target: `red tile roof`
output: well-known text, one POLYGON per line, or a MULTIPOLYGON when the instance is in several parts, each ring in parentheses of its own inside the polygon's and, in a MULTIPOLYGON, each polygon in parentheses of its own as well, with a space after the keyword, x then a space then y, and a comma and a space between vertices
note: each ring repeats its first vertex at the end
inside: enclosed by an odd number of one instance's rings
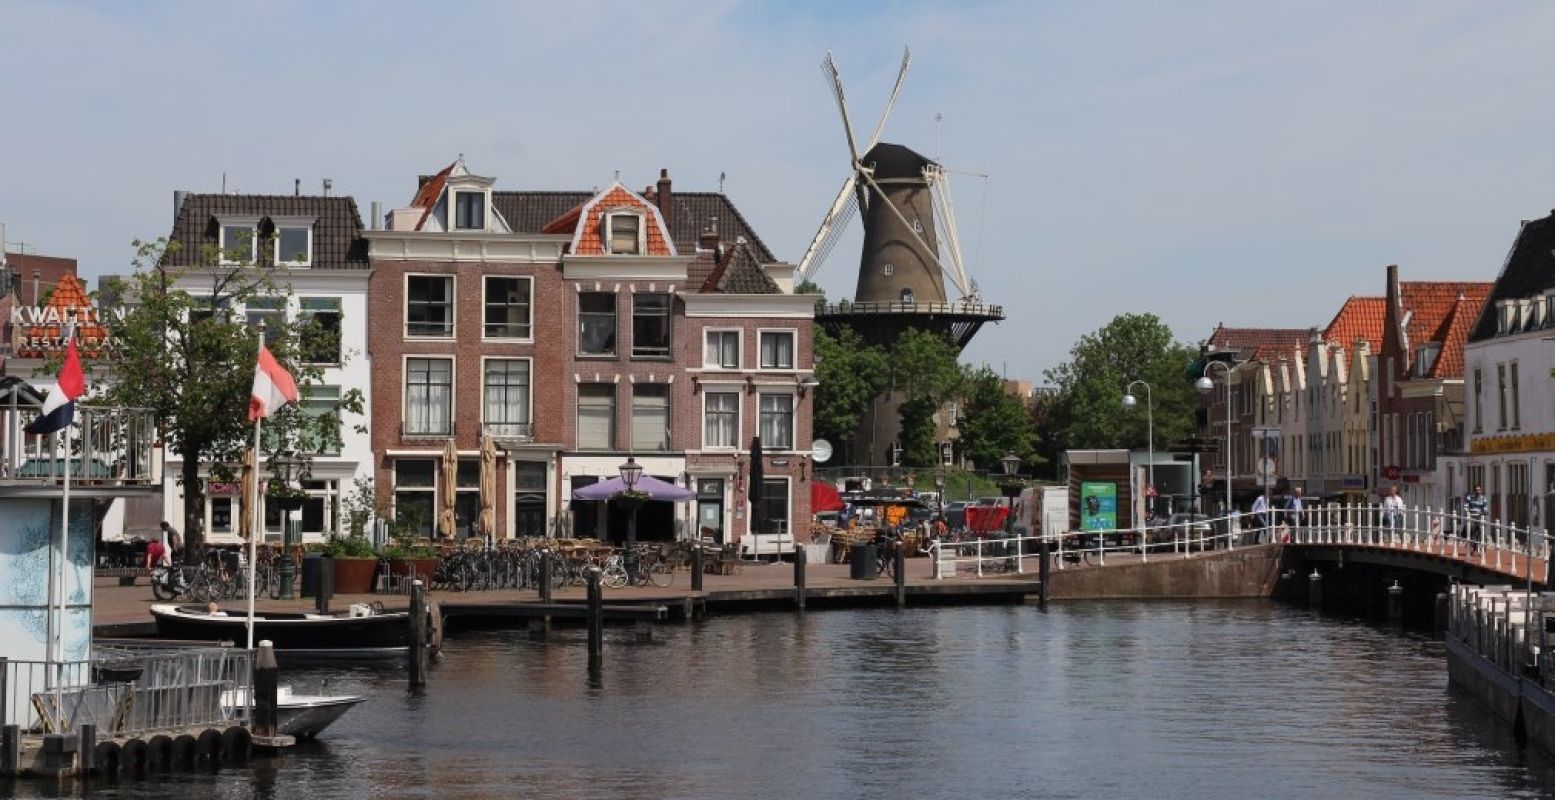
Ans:
POLYGON ((1476 297, 1466 295, 1455 303, 1444 326, 1441 350, 1428 376, 1432 378, 1461 378, 1464 374, 1464 347, 1488 295, 1488 291, 1476 297))
POLYGON ((1386 299, 1382 297, 1350 296, 1324 331, 1323 339, 1332 345, 1344 348, 1347 353, 1354 353, 1360 340, 1365 340, 1374 348, 1380 348, 1386 324, 1386 299))
POLYGON ((1242 359, 1256 358, 1261 353, 1266 355, 1271 353, 1286 354, 1292 353, 1295 348, 1303 348, 1308 340, 1310 329, 1294 328, 1228 328, 1220 323, 1206 343, 1211 352, 1236 351, 1242 359))
MULTIPOLYGON (((67 274, 61 278, 49 295, 44 307, 58 310, 61 319, 77 319, 76 332, 80 355, 85 358, 95 358, 101 356, 109 333, 97 315, 97 310, 82 282, 75 275, 67 274)), ((26 336, 29 341, 37 339, 60 340, 66 335, 67 323, 28 326, 26 336)), ((64 353, 44 350, 19 342, 15 353, 20 358, 41 357, 64 353)))
POLYGON ((578 223, 570 228, 574 233, 573 255, 606 255, 602 234, 602 219, 606 211, 623 208, 641 209, 647 229, 645 255, 656 256, 669 256, 675 253, 656 206, 618 183, 590 200, 574 212, 570 212, 544 226, 545 232, 566 232, 566 228, 554 231, 552 226, 561 227, 569 217, 576 217, 578 223))
POLYGON ((428 216, 442 193, 448 177, 458 161, 452 163, 422 183, 409 207, 425 209, 415 228, 418 231, 422 229, 428 216))

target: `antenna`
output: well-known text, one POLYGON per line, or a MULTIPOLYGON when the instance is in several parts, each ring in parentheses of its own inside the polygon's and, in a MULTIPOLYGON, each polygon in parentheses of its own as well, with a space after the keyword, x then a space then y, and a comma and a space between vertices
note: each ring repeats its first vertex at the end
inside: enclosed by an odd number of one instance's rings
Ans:
POLYGON ((936 153, 935 160, 942 162, 942 127, 943 113, 936 112, 933 118, 936 123, 936 153))
POLYGON ((719 193, 721 194, 724 192, 724 188, 726 177, 726 173, 721 171, 718 180, 719 193))

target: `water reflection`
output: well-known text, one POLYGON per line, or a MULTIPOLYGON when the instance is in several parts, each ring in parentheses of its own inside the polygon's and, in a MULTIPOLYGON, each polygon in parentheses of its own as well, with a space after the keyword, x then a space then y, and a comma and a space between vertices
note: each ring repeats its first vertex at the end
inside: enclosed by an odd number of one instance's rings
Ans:
POLYGON ((959 796, 1342 797, 1534 797, 1555 789, 1555 769, 1541 756, 1518 752, 1508 733, 1471 702, 1448 691, 1439 642, 1259 602, 1191 603, 1056 604, 1047 614, 1028 607, 922 609, 751 615, 662 629, 653 642, 638 641, 630 631, 607 630, 604 670, 590 678, 581 631, 564 629, 552 643, 535 642, 523 631, 468 632, 451 640, 422 694, 410 694, 398 669, 362 668, 292 673, 299 686, 372 695, 320 741, 279 760, 211 775, 176 776, 168 783, 123 782, 100 793, 112 797, 459 797, 651 798, 959 796))

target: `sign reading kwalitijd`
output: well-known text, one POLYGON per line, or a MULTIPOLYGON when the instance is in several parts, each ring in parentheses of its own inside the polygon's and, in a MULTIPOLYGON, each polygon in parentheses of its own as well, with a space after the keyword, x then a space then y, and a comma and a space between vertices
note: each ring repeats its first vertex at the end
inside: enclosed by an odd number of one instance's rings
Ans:
POLYGON ((12 342, 14 355, 18 358, 47 358, 62 354, 66 346, 65 336, 70 325, 75 324, 80 355, 85 358, 98 358, 113 348, 107 325, 111 315, 96 308, 78 277, 66 274, 50 293, 45 304, 40 306, 17 306, 12 313, 12 342))
POLYGON ((1080 487, 1080 513, 1081 529, 1085 531, 1112 530, 1117 528, 1117 485, 1112 482, 1100 482, 1082 481, 1080 487))

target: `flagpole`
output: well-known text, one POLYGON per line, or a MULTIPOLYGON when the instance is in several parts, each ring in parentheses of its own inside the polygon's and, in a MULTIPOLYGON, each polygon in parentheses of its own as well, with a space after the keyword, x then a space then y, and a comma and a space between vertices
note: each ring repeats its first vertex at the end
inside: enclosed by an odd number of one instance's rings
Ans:
MULTIPOLYGON (((70 432, 72 425, 67 423, 61 431, 64 471, 62 490, 61 522, 58 541, 54 542, 51 534, 49 557, 49 572, 46 659, 49 664, 59 664, 62 660, 62 649, 61 642, 64 619, 63 575, 68 543, 71 473, 70 432)), ((67 328, 66 337, 67 350, 73 341, 74 325, 67 328)), ((63 387, 56 386, 56 391, 64 391, 63 387)))
POLYGON ((256 544, 262 521, 258 513, 261 419, 256 419, 254 425, 254 442, 252 476, 253 487, 251 491, 248 513, 250 517, 250 526, 248 546, 248 554, 247 643, 247 649, 252 651, 254 647, 254 628, 257 566, 256 554, 257 550, 256 544))

